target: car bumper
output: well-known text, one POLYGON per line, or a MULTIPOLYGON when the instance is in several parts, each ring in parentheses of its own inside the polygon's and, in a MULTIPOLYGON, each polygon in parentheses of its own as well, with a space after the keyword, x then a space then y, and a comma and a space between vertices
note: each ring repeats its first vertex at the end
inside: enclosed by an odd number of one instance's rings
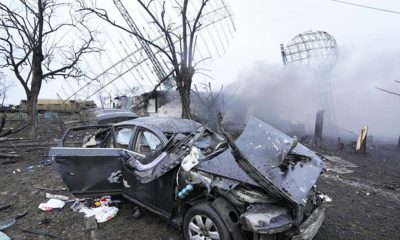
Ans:
POLYGON ((293 236, 291 240, 310 240, 314 238, 322 224, 325 217, 325 208, 321 206, 317 208, 316 208, 312 214, 300 225, 299 229, 298 234, 293 236))

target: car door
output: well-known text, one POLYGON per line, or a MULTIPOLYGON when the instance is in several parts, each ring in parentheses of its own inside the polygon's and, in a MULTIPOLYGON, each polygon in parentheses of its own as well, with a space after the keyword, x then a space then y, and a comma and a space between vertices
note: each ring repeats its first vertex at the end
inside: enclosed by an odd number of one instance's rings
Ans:
MULTIPOLYGON (((134 170, 125 163, 123 167, 124 194, 133 201, 145 206, 164 217, 169 218, 173 211, 174 192, 176 175, 177 170, 172 170, 158 178, 146 183, 143 183, 138 180, 134 170)), ((136 159, 144 165, 149 164, 160 156, 159 150, 163 147, 166 142, 166 138, 159 133, 149 129, 141 127, 138 127, 133 142, 132 151, 145 157, 136 159)))
POLYGON ((102 195, 118 195, 122 193, 122 182, 121 178, 122 172, 122 164, 123 160, 131 158, 133 154, 128 151, 134 135, 135 126, 122 126, 115 129, 108 126, 89 126, 69 129, 60 142, 59 146, 50 149, 49 156, 52 161, 55 168, 59 173, 61 177, 68 187, 72 194, 78 197, 92 197, 102 195))

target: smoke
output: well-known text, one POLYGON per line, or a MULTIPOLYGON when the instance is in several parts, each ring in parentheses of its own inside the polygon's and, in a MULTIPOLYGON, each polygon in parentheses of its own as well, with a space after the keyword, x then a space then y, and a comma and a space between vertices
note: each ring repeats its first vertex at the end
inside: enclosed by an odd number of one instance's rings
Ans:
POLYGON ((225 95, 228 95, 239 85, 232 101, 229 105, 227 113, 227 118, 231 118, 242 123, 247 121, 248 116, 255 116, 278 128, 287 133, 305 132, 310 133, 313 127, 315 115, 318 109, 318 103, 319 99, 318 90, 314 84, 316 80, 312 74, 300 68, 294 66, 285 68, 280 65, 274 65, 263 62, 257 62, 254 66, 243 72, 238 76, 239 82, 227 88, 225 95))
POLYGON ((393 80, 400 80, 400 58, 398 57, 400 44, 393 44, 389 45, 381 45, 359 46, 356 48, 349 48, 341 50, 341 56, 337 65, 332 74, 333 95, 338 125, 352 131, 356 132, 364 126, 369 126, 369 133, 377 137, 386 137, 397 138, 400 133, 400 97, 388 94, 378 90, 377 87, 400 93, 400 83, 397 83, 393 80))
MULTIPOLYGON (((369 126, 369 134, 378 137, 384 137, 397 138, 400 133, 400 97, 380 91, 375 87, 379 87, 400 93, 400 84, 393 80, 400 80, 400 59, 396 50, 400 49, 400 45, 393 45, 388 47, 373 48, 362 46, 340 49, 340 56, 337 64, 330 74, 330 79, 332 87, 332 93, 336 124, 339 130, 335 136, 352 132, 356 135, 363 126, 369 126)), ((236 83, 225 89, 225 96, 237 90, 229 105, 227 117, 243 123, 247 121, 248 116, 255 116, 267 122, 273 126, 289 134, 305 132, 310 135, 314 130, 315 116, 320 107, 319 102, 319 93, 317 81, 313 74, 301 68, 292 66, 273 65, 266 62, 257 62, 251 67, 241 72, 236 83)))

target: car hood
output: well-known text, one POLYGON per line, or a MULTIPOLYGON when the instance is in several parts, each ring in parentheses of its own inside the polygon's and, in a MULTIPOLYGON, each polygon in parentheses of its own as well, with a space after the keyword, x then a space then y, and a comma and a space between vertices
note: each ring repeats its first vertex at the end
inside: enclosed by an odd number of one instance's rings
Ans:
MULTIPOLYGON (((322 160, 312 151, 307 148, 302 144, 298 143, 295 148, 290 151, 291 145, 294 139, 256 118, 251 117, 246 127, 240 136, 235 142, 241 152, 248 160, 268 181, 275 190, 280 192, 289 201, 297 204, 304 205, 307 201, 307 195, 317 180, 323 168, 322 160), (289 154, 294 154, 308 157, 304 160, 291 165, 285 170, 281 170, 280 166, 284 157, 290 150, 289 154)), ((242 170, 236 162, 231 152, 231 148, 227 150, 214 158, 210 160, 202 162, 196 167, 196 169, 213 174, 243 182, 248 184, 257 186, 258 184, 242 170)))

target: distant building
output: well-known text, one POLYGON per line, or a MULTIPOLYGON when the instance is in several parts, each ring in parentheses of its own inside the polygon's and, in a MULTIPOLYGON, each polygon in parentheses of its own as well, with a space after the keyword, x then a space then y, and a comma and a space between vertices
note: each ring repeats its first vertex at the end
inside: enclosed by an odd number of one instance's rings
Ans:
POLYGON ((113 108, 126 110, 131 111, 134 101, 134 97, 123 96, 119 96, 114 98, 113 108))
MULTIPOLYGON (((42 112, 78 112, 84 110, 92 109, 97 107, 94 101, 69 100, 65 101, 61 99, 38 99, 37 104, 37 110, 39 113, 42 112)), ((21 100, 19 108, 19 110, 23 111, 27 111, 27 100, 21 100)))
MULTIPOLYGON (((139 116, 149 116, 172 117, 181 117, 181 101, 178 91, 155 91, 147 92, 135 97, 133 101, 135 103, 132 110, 139 116)), ((223 96, 216 96, 211 93, 200 92, 202 93, 191 93, 191 111, 193 120, 197 121, 208 126, 213 129, 216 129, 217 123, 217 116, 219 112, 223 112, 223 96)))

